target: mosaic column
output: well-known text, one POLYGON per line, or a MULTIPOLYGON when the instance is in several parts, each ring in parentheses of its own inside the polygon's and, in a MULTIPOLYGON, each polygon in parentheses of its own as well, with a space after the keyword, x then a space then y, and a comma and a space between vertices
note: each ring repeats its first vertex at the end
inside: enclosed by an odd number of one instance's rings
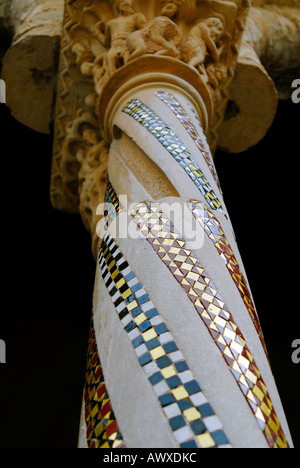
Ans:
POLYGON ((76 173, 75 156, 78 164, 80 209, 84 222, 91 230, 95 257, 97 262, 87 369, 80 426, 79 447, 100 448, 287 448, 292 446, 290 434, 271 370, 258 317, 216 173, 212 155, 215 148, 219 126, 223 118, 238 51, 237 47, 243 28, 247 6, 238 2, 154 1, 145 2, 128 0, 94 1, 85 8, 84 2, 68 0, 66 4, 65 35, 63 39, 63 64, 73 59, 73 67, 64 67, 64 76, 58 92, 58 109, 69 109, 57 118, 57 134, 53 172, 71 198, 72 183, 76 173), (74 95, 75 66, 86 79, 85 91, 74 95), (68 177, 59 179, 61 167, 71 167, 68 177), (70 101, 77 103, 71 113, 70 101))
POLYGON ((123 441, 128 447, 180 447, 184 448, 233 447, 288 447, 290 442, 288 429, 267 358, 262 332, 216 175, 211 154, 203 129, 206 125, 207 114, 203 99, 193 100, 188 86, 173 78, 174 84, 148 83, 120 93, 113 110, 109 112, 108 124, 115 135, 109 154, 105 212, 108 231, 98 231, 101 238, 94 301, 95 324, 104 359, 103 366, 123 441), (167 210, 174 205, 182 215, 181 222, 195 226, 196 239, 186 240, 182 223, 178 226, 167 210), (131 235, 133 222, 140 236, 131 235), (116 217, 123 217, 122 223, 115 225, 116 217))

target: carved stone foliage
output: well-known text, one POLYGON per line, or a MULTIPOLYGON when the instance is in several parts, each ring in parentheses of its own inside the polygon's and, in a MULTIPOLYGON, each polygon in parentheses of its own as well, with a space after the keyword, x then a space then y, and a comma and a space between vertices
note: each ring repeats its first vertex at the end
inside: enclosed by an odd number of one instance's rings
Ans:
MULTIPOLYGON (((238 47, 248 7, 246 0, 223 1, 219 0, 121 0, 66 0, 56 112, 56 133, 54 147, 51 194, 53 207, 72 212, 80 210, 87 225, 86 213, 95 207, 89 205, 91 197, 82 198, 82 184, 81 174, 85 172, 86 181, 91 172, 84 169, 87 161, 97 154, 95 165, 101 166, 104 174, 105 156, 99 157, 103 152, 100 146, 104 135, 95 133, 92 140, 83 144, 87 134, 76 131, 79 118, 82 124, 86 118, 87 128, 94 121, 94 130, 99 116, 96 111, 110 81, 119 71, 146 56, 152 55, 174 59, 186 66, 187 74, 191 67, 197 74, 214 104, 214 115, 209 128, 208 139, 214 152, 217 142, 217 130, 223 119, 229 91, 237 59, 238 47), (73 146, 80 147, 81 155, 79 159, 69 145, 70 137, 73 146)), ((97 193, 102 194, 104 190, 99 179, 97 193)))

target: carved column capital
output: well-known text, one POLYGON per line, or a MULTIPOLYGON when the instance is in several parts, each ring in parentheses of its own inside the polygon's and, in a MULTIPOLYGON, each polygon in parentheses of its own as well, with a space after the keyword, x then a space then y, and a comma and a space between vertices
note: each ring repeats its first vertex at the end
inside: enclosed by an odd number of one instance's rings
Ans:
MULTIPOLYGON (((113 130, 110 126, 111 118, 119 98, 134 88, 163 82, 182 89, 192 99, 212 150, 216 150, 219 126, 222 122, 229 95, 229 88, 237 61, 238 47, 244 26, 249 3, 238 0, 228 2, 217 0, 199 1, 191 0, 93 0, 87 3, 82 0, 66 0, 56 112, 56 126, 53 161, 51 198, 53 206, 61 210, 75 212, 79 209, 86 223, 88 212, 95 212, 95 206, 82 201, 82 193, 86 193, 86 185, 90 186, 88 171, 82 176, 87 156, 79 161, 74 147, 87 151, 82 129, 91 129, 91 120, 98 121, 96 147, 104 137, 110 143, 113 138, 113 130), (81 124, 74 140, 74 128, 77 128, 79 111, 81 124), (82 124, 82 115, 89 116, 86 123, 82 124), (71 137, 72 145, 68 145, 71 137)), ((105 186, 97 180, 98 205, 103 199, 105 186)), ((85 195, 85 201, 94 198, 90 195, 85 195)), ((103 164, 103 158, 98 164, 103 164)))

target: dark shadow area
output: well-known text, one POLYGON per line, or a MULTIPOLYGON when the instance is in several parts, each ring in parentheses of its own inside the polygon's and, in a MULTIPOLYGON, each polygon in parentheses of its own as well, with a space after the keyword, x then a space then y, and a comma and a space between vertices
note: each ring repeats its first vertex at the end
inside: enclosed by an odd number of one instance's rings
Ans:
POLYGON ((2 60, 4 55, 10 46, 12 41, 13 34, 11 30, 10 32, 2 23, 0 18, 0 68, 2 65, 2 60))
POLYGON ((300 338, 300 314, 296 299, 299 285, 299 273, 298 266, 300 258, 297 241, 298 221, 298 197, 299 175, 298 171, 300 106, 290 101, 280 101, 274 123, 263 140, 256 146, 241 154, 229 154, 218 151, 215 160, 227 208, 229 212, 262 327, 274 375, 289 424, 295 446, 300 447, 299 417, 300 413, 299 395, 300 375, 300 364, 293 364, 291 357, 293 350, 291 346, 293 341, 300 338))
POLYGON ((86 361, 86 355, 95 268, 91 250, 90 236, 83 226, 80 216, 61 213, 51 208, 49 197, 52 147, 53 136, 38 134, 15 121, 5 105, 0 105, 1 138, 1 154, 3 183, 1 187, 3 200, 2 211, 2 260, 4 301, 0 314, 0 338, 6 341, 6 364, 0 366, 0 447, 11 448, 76 448, 86 361))
MULTIPOLYGON (((52 209, 49 198, 52 144, 53 136, 37 134, 16 122, 5 105, 0 105, 2 184, 2 272, 4 297, 1 309, 0 338, 7 342, 7 364, 0 366, 0 448, 76 448, 85 369, 85 364, 95 267, 91 252, 90 237, 83 226, 79 215, 64 214, 52 209)), ((299 311, 296 299, 299 257, 297 241, 298 177, 297 161, 300 106, 285 102, 280 104, 276 121, 264 140, 254 148, 242 154, 233 155, 217 152, 216 163, 226 201, 262 324, 274 373, 296 447, 300 445, 298 421, 299 411, 299 367, 291 362, 291 342, 299 337, 299 311)))

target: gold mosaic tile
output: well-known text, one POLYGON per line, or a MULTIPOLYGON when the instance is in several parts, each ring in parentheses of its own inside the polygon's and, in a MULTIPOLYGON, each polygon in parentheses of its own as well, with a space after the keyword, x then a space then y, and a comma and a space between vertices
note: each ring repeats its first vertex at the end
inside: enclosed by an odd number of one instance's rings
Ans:
POLYGON ((192 121, 188 114, 184 108, 174 96, 168 92, 164 91, 154 93, 174 114, 194 141, 198 149, 205 160, 211 172, 218 187, 221 193, 221 188, 212 157, 206 149, 204 143, 192 121))
POLYGON ((99 264, 104 282, 114 304, 116 311, 135 352, 138 362, 143 369, 160 403, 162 410, 167 419, 180 448, 200 448, 201 444, 198 441, 199 434, 203 436, 207 446, 216 448, 231 447, 220 422, 192 374, 186 361, 165 322, 151 301, 145 289, 134 273, 117 245, 110 235, 106 234, 101 243, 99 255, 99 264), (210 431, 206 426, 209 417, 210 431), (214 419, 214 425, 210 424, 212 415, 214 419))
POLYGON ((207 202, 211 209, 219 212, 227 218, 227 216, 220 201, 212 189, 209 182, 206 178, 195 160, 182 141, 177 136, 173 130, 155 113, 138 99, 133 99, 123 108, 123 112, 130 116, 134 119, 152 134, 156 138, 172 157, 176 160, 178 164, 185 172, 193 182, 207 202))
POLYGON ((87 366, 84 395, 85 411, 86 433, 87 444, 89 448, 125 448, 123 438, 119 430, 115 416, 113 412, 109 396, 106 387, 103 373, 97 347, 94 326, 92 322, 89 340, 87 366))
MULTIPOLYGON (((188 248, 185 242, 179 235, 172 224, 156 203, 144 202, 136 205, 131 209, 131 214, 138 227, 153 248, 187 294, 198 314, 206 326, 211 336, 221 353, 246 400, 270 447, 274 448, 289 447, 288 443, 278 419, 266 386, 250 350, 247 345, 242 333, 239 329, 227 307, 224 303, 214 284, 198 260, 188 248), (168 233, 167 240, 165 235, 166 231, 168 233)), ((203 445, 205 446, 209 438, 203 438, 203 445)))
POLYGON ((190 200, 187 204, 193 215, 203 228, 205 233, 212 242, 227 268, 230 275, 235 284, 251 318, 267 356, 267 352, 265 342, 260 324, 252 298, 245 278, 242 273, 233 251, 222 228, 221 224, 205 204, 196 200, 190 200))

